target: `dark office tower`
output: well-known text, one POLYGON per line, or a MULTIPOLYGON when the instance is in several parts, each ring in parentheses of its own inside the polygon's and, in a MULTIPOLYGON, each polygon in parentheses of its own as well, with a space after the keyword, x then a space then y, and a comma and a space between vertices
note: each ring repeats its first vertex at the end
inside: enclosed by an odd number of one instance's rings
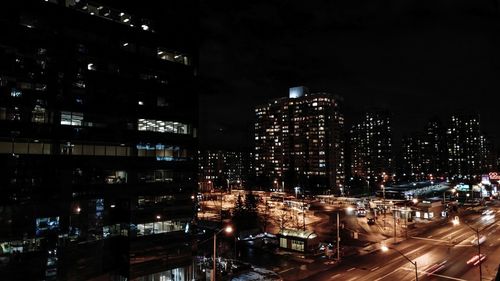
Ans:
POLYGON ((443 175, 446 171, 446 142, 443 128, 439 120, 435 118, 430 120, 425 128, 424 133, 415 133, 408 137, 403 138, 402 145, 403 167, 403 172, 415 180, 419 180, 428 178, 431 176, 436 176, 443 175))
POLYGON ((436 118, 432 118, 427 124, 425 130, 425 134, 426 148, 424 152, 424 165, 426 165, 424 172, 428 174, 432 174, 436 176, 444 175, 447 171, 447 155, 446 138, 446 134, 445 129, 440 120, 436 118))
POLYGON ((0 243, 3 255, 10 259, 0 267, 0 280, 153 280, 191 280, 191 249, 189 231, 194 209, 191 197, 196 187, 196 167, 194 159, 196 143, 197 101, 194 77, 196 62, 196 1, 138 1, 128 5, 124 1, 39 0, 35 1, 12 1, 0 11, 2 34, 0 38, 0 159, 0 243))
POLYGON ((403 138, 402 145, 403 168, 403 172, 415 179, 420 178, 423 173, 427 174, 427 170, 429 166, 430 159, 427 156, 426 151, 428 148, 428 143, 426 140, 425 135, 417 134, 413 134, 413 135, 403 138))
POLYGON ((198 152, 198 173, 199 177, 198 182, 201 191, 209 191, 213 189, 222 189, 229 190, 234 187, 239 188, 248 180, 249 169, 251 169, 251 157, 250 153, 238 151, 210 150, 204 150, 198 152))
POLYGON ((475 175, 480 172, 481 166, 481 142, 480 119, 479 114, 472 114, 468 115, 462 114, 460 115, 453 115, 450 120, 449 127, 447 131, 448 159, 449 171, 451 176, 466 176, 475 175))
POLYGON ((255 167, 257 178, 265 178, 271 185, 273 189, 285 189, 291 192, 296 186, 313 193, 319 193, 341 187, 345 176, 344 163, 343 132, 344 120, 340 108, 341 98, 335 95, 324 93, 311 93, 304 87, 290 88, 289 97, 276 99, 256 108, 255 139, 255 167))
POLYGON ((361 121, 353 126, 350 132, 351 150, 351 174, 354 176, 377 178, 382 177, 391 173, 393 168, 392 143, 392 132, 389 112, 374 110, 366 113, 361 121))
POLYGON ((480 138, 481 161, 481 168, 480 172, 483 173, 495 172, 497 167, 495 162, 496 156, 495 149, 493 144, 491 140, 485 135, 481 135, 480 138))

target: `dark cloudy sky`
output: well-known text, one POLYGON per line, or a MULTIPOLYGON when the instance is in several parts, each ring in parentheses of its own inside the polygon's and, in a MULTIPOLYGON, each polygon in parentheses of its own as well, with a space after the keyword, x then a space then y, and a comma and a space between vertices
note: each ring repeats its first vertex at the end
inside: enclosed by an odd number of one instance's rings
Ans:
POLYGON ((202 87, 200 101, 200 138, 203 146, 235 149, 252 147, 253 107, 275 97, 287 96, 290 86, 304 85, 315 91, 323 91, 341 94, 345 99, 344 111, 349 124, 368 106, 386 107, 394 113, 395 137, 421 130, 430 117, 437 114, 444 122, 450 113, 465 111, 481 113, 483 131, 495 138, 497 144, 500 137, 498 128, 500 101, 500 15, 496 1, 434 0, 395 0, 389 1, 331 0, 288 1, 284 0, 228 1, 201 0, 201 24, 200 75, 202 87))

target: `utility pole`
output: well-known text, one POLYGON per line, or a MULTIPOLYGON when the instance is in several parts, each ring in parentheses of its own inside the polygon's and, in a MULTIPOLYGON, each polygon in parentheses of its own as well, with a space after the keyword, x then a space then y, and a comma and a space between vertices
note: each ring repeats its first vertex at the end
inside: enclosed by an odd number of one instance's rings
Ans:
POLYGON ((480 280, 481 281, 482 281, 482 265, 481 256, 480 239, 479 229, 480 228, 476 229, 477 241, 478 247, 479 263, 480 280))
POLYGON ((386 229, 386 209, 385 194, 385 186, 382 184, 381 186, 383 190, 383 200, 384 216, 384 233, 386 229))
POLYGON ((396 221, 396 211, 393 206, 393 212, 394 228, 394 243, 397 243, 397 237, 396 226, 397 228, 396 221))
POLYGON ((213 261, 212 276, 212 280, 210 281, 215 281, 216 279, 217 272, 216 269, 217 268, 216 263, 216 258, 217 244, 217 240, 216 235, 217 237, 217 232, 216 232, 213 237, 213 261))
POLYGON ((220 201, 220 222, 222 226, 223 220, 222 212, 223 206, 223 196, 222 191, 221 189, 220 196, 221 196, 220 201))
POLYGON ((306 229, 305 218, 305 207, 304 196, 302 199, 302 206, 303 222, 303 231, 307 230, 306 229))
POLYGON ((340 227, 339 224, 339 212, 337 211, 337 241, 337 261, 340 261, 340 239, 339 232, 340 234, 339 227, 340 227))
POLYGON ((405 214, 404 212, 405 216, 404 214, 405 224, 405 238, 408 239, 408 229, 407 222, 408 214, 406 204, 405 202, 405 214))

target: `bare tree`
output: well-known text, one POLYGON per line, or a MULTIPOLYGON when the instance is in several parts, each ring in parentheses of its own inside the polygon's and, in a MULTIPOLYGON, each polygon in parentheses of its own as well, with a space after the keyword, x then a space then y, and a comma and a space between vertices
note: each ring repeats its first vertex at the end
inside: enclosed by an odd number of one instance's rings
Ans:
POLYGON ((274 220, 276 224, 279 228, 280 232, 287 228, 290 228, 294 226, 294 218, 292 213, 290 209, 286 207, 283 207, 275 212, 274 220))

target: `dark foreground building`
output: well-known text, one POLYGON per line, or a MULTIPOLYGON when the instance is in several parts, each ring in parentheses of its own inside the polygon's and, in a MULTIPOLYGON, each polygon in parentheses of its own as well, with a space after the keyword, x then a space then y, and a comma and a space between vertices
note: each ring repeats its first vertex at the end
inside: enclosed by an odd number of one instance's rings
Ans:
POLYGON ((0 280, 147 280, 155 273, 155 280, 192 280, 190 230, 193 214, 192 196, 196 187, 196 167, 194 157, 196 149, 197 103, 195 81, 197 21, 196 1, 169 1, 163 4, 152 1, 137 1, 132 7, 120 1, 52 0, 12 1, 0 11, 2 34, 0 38, 0 192, 0 280))

